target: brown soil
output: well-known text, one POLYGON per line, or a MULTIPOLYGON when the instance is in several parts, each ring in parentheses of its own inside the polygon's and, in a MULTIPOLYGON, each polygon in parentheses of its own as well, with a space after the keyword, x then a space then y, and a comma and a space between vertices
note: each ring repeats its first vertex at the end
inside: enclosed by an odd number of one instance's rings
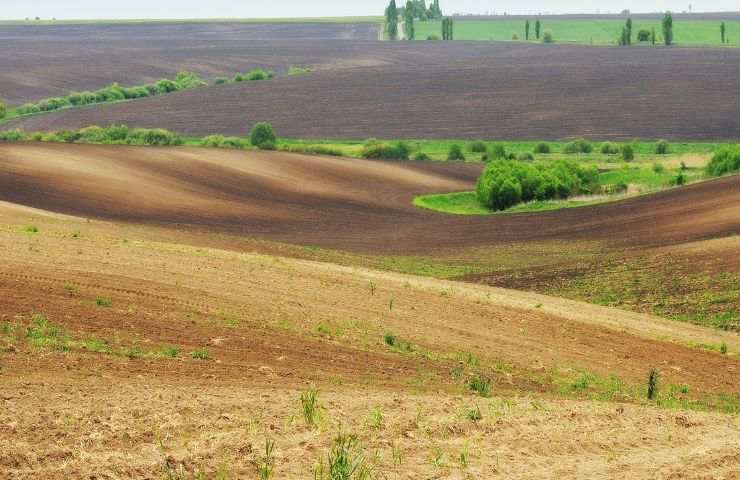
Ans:
POLYGON ((380 162, 276 153, 226 151, 188 148, 162 149, 109 146, 26 144, 0 146, 4 167, 0 173, 0 200, 78 216, 237 234, 297 244, 346 249, 369 253, 430 253, 470 247, 550 240, 596 240, 619 246, 660 246, 735 234, 740 231, 740 177, 729 177, 599 206, 534 214, 483 216, 451 216, 413 208, 411 201, 418 194, 471 189, 481 165, 419 162, 380 162))
POLYGON ((703 341, 726 340, 734 352, 740 345, 736 337, 687 325, 537 295, 297 260, 179 245, 180 232, 171 229, 166 243, 150 241, 147 228, 59 216, 4 204, 0 206, 0 321, 25 326, 32 312, 42 313, 76 339, 97 338, 122 347, 136 345, 147 351, 169 344, 182 350, 180 359, 140 359, 74 350, 67 353, 39 350, 28 345, 22 327, 15 336, 3 336, 0 377, 0 467, 13 478, 125 477, 162 478, 166 462, 191 474, 200 468, 213 479, 220 468, 233 478, 254 477, 265 436, 277 440, 276 475, 306 477, 340 427, 359 434, 381 472, 418 478, 524 476, 571 478, 628 475, 638 478, 706 475, 731 477, 738 467, 739 424, 729 416, 656 410, 631 397, 625 407, 553 398, 552 371, 571 376, 585 370, 604 376, 616 374, 630 384, 641 385, 649 368, 660 368, 662 385, 689 384, 691 397, 734 392, 740 379, 737 356, 725 356, 682 346, 688 337, 703 341), (494 399, 474 398, 451 372, 457 364, 455 352, 470 352, 481 360, 481 372, 494 378, 494 399), (298 397, 310 382, 318 386, 325 416, 316 431, 303 427, 298 397), (416 354, 397 353, 383 342, 386 331, 415 345, 416 354), (377 406, 385 418, 382 428, 373 428, 369 413, 377 406), (192 360, 187 353, 201 347, 209 348, 210 360, 192 360), (469 421, 466 413, 477 405, 485 418, 477 424, 469 421), (402 451, 403 464, 393 464, 392 446, 402 451), (112 300, 109 307, 96 305, 97 296, 112 300), (467 450, 466 468, 458 457, 467 450), (498 361, 511 366, 498 371, 498 361))
MULTIPOLYGON (((581 136, 603 139, 665 138, 669 139, 726 141, 740 134, 740 121, 731 94, 740 91, 740 80, 736 74, 740 59, 738 49, 623 49, 565 45, 548 46, 458 42, 347 42, 337 41, 265 42, 242 48, 239 56, 230 46, 200 47, 201 41, 189 39, 183 42, 194 50, 203 49, 221 66, 226 54, 234 70, 249 65, 288 65, 303 57, 304 63, 321 65, 322 69, 310 75, 202 89, 131 102, 60 112, 10 123, 30 131, 63 129, 120 123, 143 127, 163 127, 186 134, 201 135, 214 133, 244 135, 256 121, 270 121, 282 136, 301 138, 437 138, 554 139, 581 136)), ((171 69, 197 67, 198 60, 184 47, 190 61, 178 57, 177 52, 163 64, 171 69)), ((39 82, 49 84, 47 62, 34 63, 32 54, 29 66, 10 69, 18 75, 28 75, 34 65, 44 65, 45 78, 39 82)), ((145 66, 125 60, 116 70, 128 69, 141 75, 151 75, 145 66)), ((146 64, 157 64, 161 55, 154 47, 141 47, 146 64)), ((52 79, 71 73, 77 79, 80 69, 73 59, 68 67, 54 67, 60 71, 52 79)), ((23 91, 12 84, 1 91, 23 91)), ((79 83, 68 88, 83 88, 79 83)))

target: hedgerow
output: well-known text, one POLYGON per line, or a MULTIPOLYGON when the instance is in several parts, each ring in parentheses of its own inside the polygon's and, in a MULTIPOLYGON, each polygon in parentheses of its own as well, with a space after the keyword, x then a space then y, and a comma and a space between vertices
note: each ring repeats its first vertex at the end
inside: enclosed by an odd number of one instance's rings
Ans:
POLYGON ((375 142, 368 142, 364 147, 361 156, 366 159, 402 160, 409 160, 410 148, 405 142, 399 142, 390 144, 375 142))
POLYGON ((477 182, 476 192, 478 199, 483 205, 495 210, 504 210, 519 203, 540 200, 565 199, 572 195, 582 193, 592 193, 598 189, 598 170, 594 167, 582 167, 575 163, 562 160, 554 162, 532 164, 532 163, 507 160, 497 160, 490 162, 477 182))
POLYGON ((162 129, 130 129, 124 125, 114 125, 107 127, 92 126, 77 130, 68 130, 46 133, 38 132, 27 134, 20 130, 13 130, 0 132, 0 142, 42 141, 46 142, 69 143, 118 144, 164 146, 175 146, 184 144, 182 137, 175 133, 162 129))
POLYGON ((25 115, 53 111, 73 106, 80 106, 142 98, 164 94, 182 90, 197 88, 207 85, 196 73, 184 71, 178 73, 174 80, 162 79, 152 84, 130 87, 123 87, 116 83, 94 91, 72 92, 66 96, 44 99, 35 103, 28 103, 21 106, 16 110, 19 115, 25 115))

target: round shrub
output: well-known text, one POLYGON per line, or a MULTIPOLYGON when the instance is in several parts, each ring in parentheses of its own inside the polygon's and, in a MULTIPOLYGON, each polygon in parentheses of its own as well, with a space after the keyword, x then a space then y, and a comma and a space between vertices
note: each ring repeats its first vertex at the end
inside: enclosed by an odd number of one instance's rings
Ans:
POLYGON ((157 89, 159 93, 170 93, 179 90, 179 85, 175 82, 171 80, 167 79, 160 79, 156 84, 157 89))
POLYGON ((554 43, 554 39, 552 31, 549 29, 545 29, 543 33, 543 43, 549 44, 554 43))
POLYGON ((565 145, 562 151, 567 154, 577 154, 581 153, 585 154, 592 153, 593 147, 591 143, 584 139, 577 139, 565 145))
POLYGON ((517 41, 519 40, 519 36, 518 33, 514 32, 513 34, 512 32, 512 39, 513 41, 517 41))
POLYGON ((655 148, 655 153, 659 155, 665 155, 669 153, 670 147, 667 141, 663 140, 660 140, 656 143, 655 148))
POLYGON ((409 160, 410 149, 408 145, 403 142, 399 142, 395 144, 371 143, 367 143, 363 149, 361 156, 366 159, 391 160, 409 160))
POLYGON ((506 151, 504 146, 500 144, 494 144, 491 150, 490 159, 495 160, 503 159, 507 157, 506 151))
POLYGON ((713 156, 706 168, 707 173, 712 176, 720 176, 728 173, 740 171, 740 146, 734 145, 736 146, 726 146, 719 149, 713 156))
POLYGON ((458 144, 454 144, 450 146, 447 159, 449 161, 464 161, 465 157, 462 149, 458 144))
POLYGON ((634 158, 634 150, 632 146, 630 145, 625 145, 621 147, 622 159, 627 162, 631 162, 634 158))
POLYGON ((212 148, 217 148, 222 147, 225 139, 224 135, 212 135, 202 138, 202 146, 212 148))
POLYGON ((485 142, 481 141, 476 141, 472 143, 471 143, 468 148, 470 152, 477 153, 485 153, 487 149, 485 142))
POLYGON ((654 173, 659 174, 663 173, 665 171, 665 167, 661 164, 656 162, 652 165, 652 169, 654 173))
POLYGON ((537 144, 534 149, 534 153, 537 154, 549 154, 551 153, 551 149, 549 145, 549 144, 543 142, 537 144))
POLYGON ((426 40, 431 41, 439 41, 440 39, 440 37, 436 34, 430 34, 427 38, 426 40))
POLYGON ((422 152, 418 152, 414 155, 413 160, 418 161, 426 161, 430 160, 430 158, 426 153, 422 152))
POLYGON ((618 145, 614 143, 610 142, 605 142, 601 145, 600 150, 601 154, 611 155, 615 155, 619 153, 620 149, 618 145))
POLYGON ((227 78, 223 77, 218 77, 214 80, 214 84, 217 85, 221 85, 228 84, 229 82, 229 80, 227 78))
POLYGON ((253 127, 250 133, 250 143, 254 146, 259 147, 263 144, 268 143, 277 144, 277 138, 271 124, 264 122, 258 122, 253 127))

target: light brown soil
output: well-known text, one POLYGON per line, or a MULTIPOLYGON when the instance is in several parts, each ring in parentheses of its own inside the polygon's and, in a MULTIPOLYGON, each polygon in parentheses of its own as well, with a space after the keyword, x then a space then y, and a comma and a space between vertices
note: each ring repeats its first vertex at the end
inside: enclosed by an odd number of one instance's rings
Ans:
POLYGON ((75 349, 67 353, 37 350, 22 335, 5 340, 0 357, 0 466, 13 478, 164 478, 166 462, 191 474, 200 468, 212 479, 220 469, 232 478, 254 477, 265 436, 276 440, 276 478, 304 478, 325 453, 338 429, 358 433, 378 471, 398 478, 615 478, 738 478, 740 425, 734 416, 655 409, 636 397, 625 396, 626 405, 565 400, 555 395, 558 375, 576 375, 581 371, 620 376, 627 384, 642 385, 650 367, 661 370, 661 385, 687 384, 690 398, 736 391, 740 378, 739 358, 684 347, 686 337, 727 341, 733 351, 740 348, 737 336, 537 295, 304 261, 179 244, 180 232, 170 228, 167 242, 152 241, 146 227, 49 215, 0 204, 0 321, 26 325, 32 312, 42 313, 77 339, 95 337, 123 347, 137 345, 148 351, 170 344, 183 351, 179 359, 135 359, 75 349), (480 373, 494 379, 492 400, 473 396, 451 372, 457 367, 456 352, 469 352, 481 360, 480 373), (303 427, 298 397, 311 382, 318 386, 325 416, 316 430, 303 427), (398 353, 383 343, 387 331, 415 345, 416 353, 398 353), (380 430, 371 425, 371 409, 378 407, 386 421, 380 430), (190 359, 188 352, 207 346, 210 360, 190 359), (476 424, 467 419, 468 410, 479 407, 484 419, 476 424), (393 446, 402 453, 402 465, 393 463, 393 446), (111 299, 111 307, 96 305, 96 297, 111 299), (467 450, 467 467, 462 467, 459 455, 467 450), (501 371, 498 361, 511 366, 501 371))

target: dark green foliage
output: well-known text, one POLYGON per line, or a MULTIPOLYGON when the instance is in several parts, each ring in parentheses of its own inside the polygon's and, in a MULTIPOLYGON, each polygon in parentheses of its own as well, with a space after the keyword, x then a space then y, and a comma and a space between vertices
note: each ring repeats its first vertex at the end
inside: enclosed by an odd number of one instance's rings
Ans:
POLYGON ((323 145, 284 145, 279 149, 295 153, 302 153, 315 155, 336 156, 343 156, 344 152, 339 149, 330 147, 323 145))
POLYGON ((535 35, 537 40, 541 39, 540 38, 541 28, 541 24, 540 20, 537 20, 535 23, 535 35))
POLYGON ((583 153, 585 154, 592 153, 593 147, 591 143, 584 139, 577 139, 565 145, 562 152, 569 154, 574 154, 583 153))
POLYGON ((414 20, 416 13, 415 3, 411 0, 407 0, 406 7, 404 11, 404 29, 406 36, 407 40, 415 40, 415 33, 414 20))
POLYGON ((129 132, 127 139, 127 144, 141 145, 164 146, 182 145, 183 141, 179 135, 164 129, 134 129, 129 132))
POLYGON ((652 45, 655 45, 657 40, 656 37, 655 29, 656 28, 652 27, 651 32, 651 39, 652 45))
POLYGON ((525 40, 529 41, 530 31, 530 21, 527 19, 525 22, 525 40))
POLYGON ((227 78, 223 77, 218 77, 214 80, 214 84, 217 85, 223 85, 229 83, 229 81, 227 78))
POLYGON ((671 12, 667 12, 661 22, 663 31, 664 41, 665 45, 670 46, 673 42, 673 20, 671 12))
POLYGON ((659 155, 665 155, 669 153, 670 149, 670 147, 667 141, 663 140, 660 140, 656 143, 655 148, 655 153, 659 155))
POLYGON ((246 73, 242 73, 236 74, 233 81, 237 83, 248 81, 262 81, 272 79, 274 76, 273 72, 265 69, 258 68, 250 71, 246 73))
POLYGON ((620 150, 618 145, 611 142, 604 142, 601 146, 599 151, 603 154, 610 155, 614 155, 619 154, 620 150))
POLYGON ((627 162, 634 160, 634 150, 632 146, 630 145, 623 145, 621 149, 622 155, 622 159, 627 162))
POLYGON ((637 35, 638 42, 647 42, 651 40, 651 33, 650 31, 645 29, 640 29, 637 35))
POLYGON ((740 146, 736 145, 726 146, 721 148, 714 154, 712 159, 707 166, 706 169, 707 174, 713 176, 720 176, 726 174, 740 171, 740 146))
POLYGON ((197 75, 191 72, 186 71, 182 71, 177 74, 175 81, 180 89, 190 89, 202 87, 208 84, 204 81, 197 75))
POLYGON ((626 19, 625 28, 625 39, 626 45, 631 45, 632 43, 632 32, 633 24, 631 18, 626 19))
POLYGON ((485 142, 481 141, 475 141, 468 146, 469 151, 473 152, 474 153, 484 153, 487 151, 487 147, 485 142))
POLYGON ((448 153, 447 160, 452 161, 465 161, 465 156, 461 147, 456 144, 451 145, 448 153))
POLYGON ((390 4, 386 9, 385 15, 386 17, 386 25, 388 36, 390 40, 398 40, 398 9, 395 0, 391 0, 390 4))
POLYGON ((410 148, 405 142, 398 142, 393 144, 377 143, 368 143, 364 148, 362 152, 362 157, 366 159, 402 160, 409 160, 410 148))
POLYGON ((658 390, 658 381, 659 375, 657 370, 652 369, 649 374, 647 390, 647 399, 652 400, 656 397, 658 390))
POLYGON ((500 144, 495 144, 491 149, 490 155, 489 155, 488 159, 493 160, 499 160, 507 158, 507 154, 504 145, 500 144))
POLYGON ((0 119, 4 119, 7 114, 7 110, 6 105, 2 102, 0 102, 0 119))
POLYGON ((517 156, 517 160, 522 161, 533 161, 534 159, 534 155, 528 152, 523 152, 525 153, 522 153, 517 156))
POLYGON ((418 152, 414 155, 413 160, 418 161, 426 161, 430 160, 430 158, 426 153, 422 152, 418 152))
POLYGON ((549 145, 549 144, 543 142, 537 144, 534 149, 534 153, 537 154, 549 154, 551 153, 551 149, 549 145))
POLYGON ((258 122, 252 127, 250 134, 250 143, 254 146, 260 147, 263 145, 272 143, 274 145, 278 140, 271 124, 264 122, 258 122))
POLYGON ((504 210, 521 202, 529 202, 535 200, 565 199, 572 195, 582 193, 590 193, 598 189, 598 171, 595 167, 587 168, 582 167, 575 163, 562 160, 554 162, 532 164, 532 163, 507 160, 498 160, 490 162, 477 182, 476 191, 480 203, 494 210, 504 210))
POLYGON ((76 131, 64 130, 43 135, 40 139, 36 134, 28 135, 19 130, 15 130, 7 132, 0 132, 0 141, 22 141, 27 140, 69 143, 129 144, 136 145, 171 146, 183 144, 183 140, 178 134, 162 129, 140 129, 130 130, 126 125, 115 125, 104 128, 93 126, 76 131))
POLYGON ((448 17, 443 19, 442 24, 442 40, 454 40, 454 23, 452 17, 448 17))
POLYGON ((721 39, 721 43, 724 44, 726 43, 726 26, 725 22, 722 22, 720 26, 721 39))
POLYGON ((677 186, 681 186, 685 184, 686 182, 686 178, 683 173, 679 173, 673 181, 672 183, 677 186))
POLYGON ((545 29, 543 33, 543 40, 542 38, 543 43, 549 44, 554 43, 554 39, 552 31, 549 29, 545 29))

